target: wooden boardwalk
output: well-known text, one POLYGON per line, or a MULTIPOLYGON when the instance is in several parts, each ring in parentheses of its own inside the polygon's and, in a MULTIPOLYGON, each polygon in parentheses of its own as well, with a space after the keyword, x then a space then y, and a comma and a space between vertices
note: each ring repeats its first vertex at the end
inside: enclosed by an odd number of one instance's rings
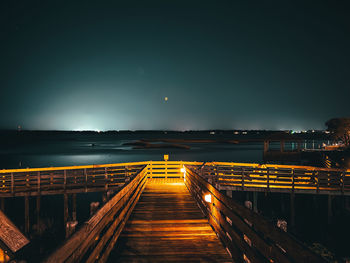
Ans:
POLYGON ((181 179, 173 179, 163 180, 165 179, 149 179, 149 180, 122 233, 114 249, 110 255, 108 262, 232 262, 232 260, 192 197, 181 179))

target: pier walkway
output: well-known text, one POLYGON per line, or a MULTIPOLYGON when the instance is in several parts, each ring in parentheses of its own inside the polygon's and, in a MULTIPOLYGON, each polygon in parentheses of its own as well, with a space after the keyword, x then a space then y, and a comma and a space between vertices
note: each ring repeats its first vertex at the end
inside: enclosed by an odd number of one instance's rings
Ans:
POLYGON ((108 262, 215 262, 231 262, 231 258, 225 249, 187 189, 183 181, 178 179, 169 179, 165 182, 162 180, 153 179, 148 182, 140 198, 122 232, 117 245, 110 255, 108 262))

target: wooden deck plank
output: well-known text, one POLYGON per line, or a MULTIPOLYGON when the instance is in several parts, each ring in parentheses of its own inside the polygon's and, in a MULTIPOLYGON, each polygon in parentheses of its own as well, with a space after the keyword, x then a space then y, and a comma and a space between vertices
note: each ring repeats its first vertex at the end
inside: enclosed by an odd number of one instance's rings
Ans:
POLYGON ((201 212, 185 186, 182 182, 156 184, 149 181, 140 199, 128 221, 116 245, 109 258, 109 262, 232 262, 231 258, 201 212))
POLYGON ((13 254, 29 243, 29 241, 20 231, 6 215, 0 210, 0 242, 2 242, 10 249, 13 254))

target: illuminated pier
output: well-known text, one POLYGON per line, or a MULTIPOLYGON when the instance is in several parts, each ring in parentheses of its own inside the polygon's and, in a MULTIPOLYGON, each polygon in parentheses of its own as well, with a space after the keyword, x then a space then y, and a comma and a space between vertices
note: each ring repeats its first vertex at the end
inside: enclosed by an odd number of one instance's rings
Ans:
MULTIPOLYGON (((232 191, 272 192, 289 193, 293 196, 298 193, 336 195, 350 195, 350 170, 328 169, 305 166, 268 165, 221 162, 148 161, 143 162, 82 166, 7 170, 0 171, 2 182, 0 193, 1 199, 24 196, 25 204, 25 233, 30 229, 29 198, 37 198, 36 214, 40 214, 40 195, 60 194, 64 195, 64 222, 66 230, 66 242, 47 258, 46 262, 106 262, 110 256, 113 260, 128 262, 146 260, 155 261, 184 261, 190 254, 194 260, 224 262, 230 260, 241 262, 322 262, 322 259, 284 232, 253 211, 230 198, 232 191), (102 192, 104 204, 96 213, 76 231, 74 226, 68 220, 69 203, 67 198, 72 197, 72 207, 73 221, 76 220, 76 194, 87 192, 102 192)), ((15 257, 13 253, 8 256, 15 257)))

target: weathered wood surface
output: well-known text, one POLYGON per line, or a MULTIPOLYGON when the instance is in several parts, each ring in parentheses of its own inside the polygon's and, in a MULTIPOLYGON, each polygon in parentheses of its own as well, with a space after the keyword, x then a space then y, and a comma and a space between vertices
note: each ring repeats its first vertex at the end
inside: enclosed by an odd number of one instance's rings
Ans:
POLYGON ((212 225, 219 236, 224 242, 231 254, 235 262, 243 262, 247 259, 251 262, 312 262, 316 263, 321 262, 325 262, 321 257, 315 254, 296 240, 270 223, 266 219, 243 206, 221 193, 203 178, 190 169, 186 169, 186 174, 185 179, 186 185, 200 206, 203 212, 208 216, 210 224, 212 225), (211 195, 211 202, 204 201, 205 195, 211 195))
POLYGON ((0 213, 0 239, 13 254, 29 243, 29 241, 12 222, 6 216, 1 210, 0 213))
POLYGON ((231 258, 224 248, 196 203, 191 197, 182 180, 172 180, 167 182, 154 180, 149 181, 141 197, 125 227, 114 249, 110 255, 108 262, 220 262, 232 262, 231 258))

